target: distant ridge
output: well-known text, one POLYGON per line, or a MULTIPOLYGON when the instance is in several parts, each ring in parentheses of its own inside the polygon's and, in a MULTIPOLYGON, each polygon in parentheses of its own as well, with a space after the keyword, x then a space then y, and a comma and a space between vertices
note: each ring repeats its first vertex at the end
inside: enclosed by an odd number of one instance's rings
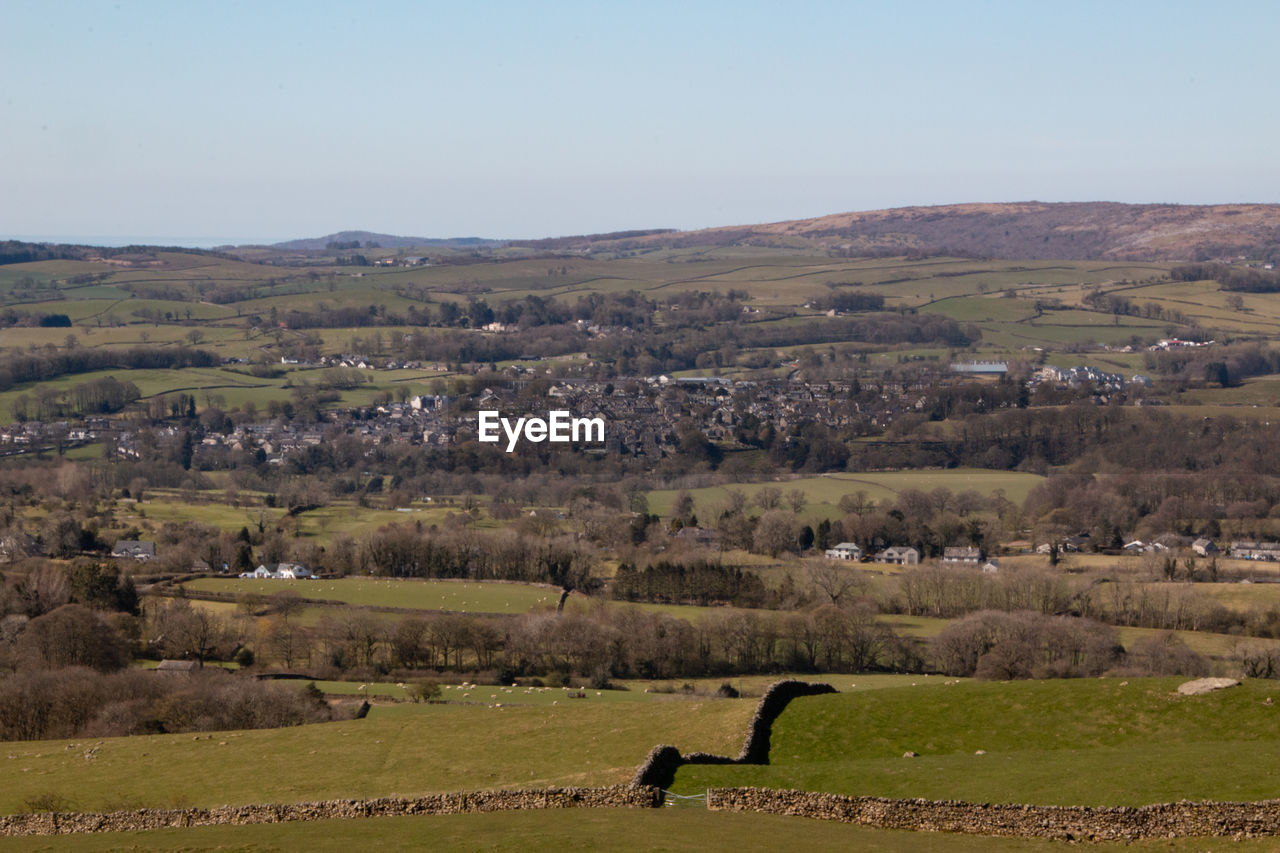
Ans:
POLYGON ((593 249, 750 245, 824 249, 832 253, 852 255, 951 254, 1012 259, 1195 261, 1242 255, 1280 260, 1280 204, 1175 205, 1104 202, 1061 203, 1021 202, 964 204, 842 213, 808 219, 591 241, 593 249))
POLYGON ((448 238, 431 238, 393 235, 364 231, 341 231, 321 237, 299 239, 271 244, 271 248, 298 251, 322 251, 327 249, 330 244, 350 244, 357 241, 362 248, 371 243, 383 248, 437 247, 442 248, 482 248, 504 245, 506 241, 474 237, 448 238))

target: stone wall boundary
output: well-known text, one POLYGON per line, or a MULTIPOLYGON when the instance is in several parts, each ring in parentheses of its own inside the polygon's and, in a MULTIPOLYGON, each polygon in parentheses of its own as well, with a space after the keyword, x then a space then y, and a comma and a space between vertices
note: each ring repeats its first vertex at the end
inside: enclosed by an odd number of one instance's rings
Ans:
POLYGON ((661 744, 654 747, 634 775, 632 784, 669 788, 673 783, 678 768, 686 764, 768 764, 772 725, 793 699, 803 696, 836 693, 836 689, 827 683, 813 683, 796 680, 781 680, 770 685, 762 697, 748 726, 743 745, 737 758, 696 751, 683 756, 675 746, 661 744))
POLYGON ((262 804, 208 808, 140 809, 101 813, 41 813, 0 816, 0 837, 45 836, 78 833, 134 831, 181 827, 262 824, 295 821, 418 815, 438 815, 535 809, 583 808, 657 808, 663 804, 663 793, 656 787, 619 785, 593 788, 557 788, 446 793, 412 798, 395 797, 337 800, 291 804, 262 804))
POLYGON ((1119 841, 1179 837, 1218 837, 1247 838, 1280 835, 1280 800, 1249 802, 1182 802, 1130 807, 1045 806, 859 797, 800 791, 753 788, 715 788, 707 791, 708 810, 769 813, 858 824, 877 828, 1080 841, 1119 841))

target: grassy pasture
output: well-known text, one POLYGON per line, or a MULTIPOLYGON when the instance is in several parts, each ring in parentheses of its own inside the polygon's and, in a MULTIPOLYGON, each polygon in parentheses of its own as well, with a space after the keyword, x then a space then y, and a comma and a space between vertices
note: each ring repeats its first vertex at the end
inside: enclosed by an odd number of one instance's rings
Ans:
MULTIPOLYGON (((835 518, 841 516, 837 504, 842 496, 863 490, 872 501, 892 501, 897 494, 906 489, 931 490, 943 487, 956 492, 973 490, 989 496, 1001 490, 1010 501, 1021 503, 1042 478, 1029 473, 966 468, 957 469, 843 473, 785 481, 761 483, 744 483, 687 490, 695 502, 694 513, 705 513, 708 508, 725 504, 728 489, 740 490, 751 499, 765 487, 780 488, 784 494, 794 489, 801 489, 807 496, 806 513, 818 518, 835 518)), ((679 490, 656 490, 648 493, 650 511, 665 516, 670 515, 679 490)))
POLYGON ((229 593, 237 595, 249 593, 267 595, 288 590, 308 598, 342 602, 354 605, 467 612, 520 613, 543 607, 555 607, 561 591, 553 587, 528 584, 468 581, 354 578, 307 581, 225 578, 205 578, 188 582, 185 586, 194 590, 229 593))
MULTIPOLYGON (((1009 851, 1059 851, 1063 842, 888 830, 786 816, 745 813, 711 812, 701 808, 672 809, 574 809, 284 823, 249 826, 224 826, 35 838, 0 839, 0 850, 84 852, 114 850, 150 851, 193 850, 351 850, 376 845, 380 851, 420 851, 427 845, 434 851, 596 851, 605 846, 614 851, 639 851, 772 850, 794 849, 799 838, 807 850, 855 850, 867 853, 979 853, 1009 851)), ((1223 839, 1172 839, 1168 840, 1089 845, 1091 851, 1168 851, 1172 853, 1222 849, 1223 839)), ((1271 850, 1275 839, 1229 841, 1229 850, 1248 853, 1271 850)))
POLYGON ((0 751, 7 783, 0 788, 0 813, 19 812, 25 798, 56 791, 82 810, 104 810, 123 807, 238 804, 557 785, 599 785, 626 782, 655 743, 668 742, 719 753, 737 751, 756 702, 749 699, 682 702, 597 702, 589 700, 562 701, 554 707, 488 707, 484 705, 377 705, 366 719, 270 730, 59 741, 6 743, 0 751), (83 752, 97 744, 97 756, 87 761, 83 752))
POLYGON ((68 334, 75 335, 81 348, 121 348, 175 344, 190 345, 187 337, 193 329, 201 332, 204 338, 199 348, 219 350, 245 345, 244 330, 240 328, 213 325, 191 326, 141 324, 97 326, 92 321, 68 328, 15 327, 4 330, 3 342, 6 347, 20 348, 39 347, 52 343, 61 349, 68 334))
POLYGON ((920 310, 924 312, 941 314, 961 322, 997 321, 1014 322, 1025 320, 1035 315, 1035 308, 1030 300, 1019 298, 1003 298, 987 296, 974 297, 970 296, 946 298, 929 304, 920 310))
MULTIPOLYGON (((567 693, 585 692, 587 702, 698 702, 715 693, 722 684, 730 684, 744 697, 757 698, 772 684, 779 680, 791 678, 812 682, 830 683, 843 693, 927 684, 931 677, 890 674, 804 673, 766 675, 677 679, 662 681, 639 679, 624 679, 615 682, 620 689, 598 690, 585 688, 476 685, 467 684, 443 684, 440 701, 467 704, 539 705, 552 706, 568 701, 567 693)), ((316 686, 328 694, 379 697, 400 701, 408 698, 407 684, 384 682, 318 681, 316 686)))
MULTIPOLYGON (((421 521, 426 526, 444 523, 447 516, 459 508, 440 505, 415 504, 404 512, 393 509, 359 506, 349 501, 335 501, 323 507, 290 518, 283 509, 267 509, 257 505, 234 507, 215 499, 210 502, 186 500, 178 490, 152 489, 142 503, 116 512, 119 525, 195 521, 233 531, 247 525, 252 529, 261 517, 264 523, 326 544, 339 533, 358 538, 389 524, 421 521)), ((498 524, 489 520, 475 522, 476 527, 492 527, 498 524)))
POLYGON ((1184 399, 1206 405, 1229 405, 1274 407, 1280 404, 1280 375, 1272 374, 1247 378, 1237 385, 1225 388, 1200 388, 1182 395, 1184 399))
POLYGON ((1182 679, 1107 679, 1045 682, 946 684, 807 698, 794 701, 773 726, 771 765, 759 767, 686 766, 678 772, 676 789, 686 793, 717 785, 758 785, 851 794, 1068 805, 1130 805, 1186 799, 1257 800, 1280 796, 1280 740, 1275 737, 1278 710, 1262 702, 1280 691, 1274 682, 1256 682, 1198 697, 1178 697, 1173 692, 1182 679), (919 752, 921 758, 903 759, 905 751, 919 752))
MULTIPOLYGON (((1272 583, 1199 583, 1195 584, 1160 582, 1148 582, 1141 585, 1148 593, 1158 597, 1164 595, 1176 596, 1187 594, 1209 598, 1236 612, 1241 612, 1253 609, 1266 609, 1280 606, 1280 584, 1272 583)), ((1105 603, 1112 597, 1114 584, 1105 584, 1099 590, 1097 596, 1105 603)), ((1240 638, 1248 642, 1255 642, 1255 638, 1240 638)))
MULTIPOLYGON (((394 607, 414 610, 514 614, 555 607, 561 594, 559 589, 531 584, 443 580, 361 578, 309 581, 267 580, 231 578, 203 578, 183 584, 190 589, 239 595, 248 593, 267 595, 287 589, 309 598, 368 607, 394 607)), ((565 604, 568 611, 588 611, 602 607, 614 609, 633 608, 646 612, 659 612, 695 623, 713 613, 723 612, 725 608, 684 605, 619 602, 589 597, 575 592, 565 604)), ((315 624, 325 612, 325 606, 304 608, 298 619, 303 624, 315 624)), ((386 613, 388 621, 401 617, 386 613)), ((196 601, 200 605, 221 603, 196 601)))

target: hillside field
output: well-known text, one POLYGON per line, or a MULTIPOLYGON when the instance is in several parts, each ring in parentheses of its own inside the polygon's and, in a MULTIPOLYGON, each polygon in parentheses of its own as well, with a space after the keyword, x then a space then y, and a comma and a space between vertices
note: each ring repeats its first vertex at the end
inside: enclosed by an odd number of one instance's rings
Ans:
POLYGON ((1242 686, 1195 697, 1176 696, 1175 689, 1185 679, 1108 678, 1037 682, 951 684, 943 681, 920 687, 803 698, 792 703, 773 726, 771 760, 768 766, 685 766, 677 773, 676 790, 686 794, 717 786, 755 786, 823 791, 840 794, 1059 805, 1135 805, 1182 800, 1260 800, 1280 797, 1280 741, 1275 738, 1277 706, 1266 702, 1280 693, 1275 682, 1249 681, 1242 686), (903 758, 907 751, 919 752, 919 758, 903 758))
MULTIPOLYGON (((764 488, 778 488, 785 494, 799 488, 808 499, 803 514, 816 520, 843 517, 837 505, 844 495, 864 492, 869 499, 878 502, 893 501, 900 492, 909 489, 928 491, 944 487, 955 493, 971 490, 990 496, 1000 493, 1015 503, 1022 503, 1028 494, 1043 478, 1031 473, 965 468, 943 470, 919 470, 880 472, 837 473, 813 477, 762 483, 740 483, 686 490, 694 500, 694 513, 705 513, 708 508, 725 505, 728 489, 739 490, 751 500, 764 488)), ((680 490, 669 489, 647 492, 650 511, 668 517, 680 490)))

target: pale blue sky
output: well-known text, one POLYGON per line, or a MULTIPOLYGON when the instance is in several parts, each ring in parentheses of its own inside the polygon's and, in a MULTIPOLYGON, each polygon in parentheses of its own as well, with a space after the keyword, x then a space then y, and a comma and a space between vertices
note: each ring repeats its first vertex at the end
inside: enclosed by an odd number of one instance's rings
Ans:
POLYGON ((642 3, 64 2, 0 0, 0 237, 93 235, 205 240, 282 239, 352 228, 427 236, 535 237, 629 228, 731 225, 903 205, 980 201, 1280 202, 1275 46, 1280 33, 1280 5, 1273 2, 646 2, 642 3))

